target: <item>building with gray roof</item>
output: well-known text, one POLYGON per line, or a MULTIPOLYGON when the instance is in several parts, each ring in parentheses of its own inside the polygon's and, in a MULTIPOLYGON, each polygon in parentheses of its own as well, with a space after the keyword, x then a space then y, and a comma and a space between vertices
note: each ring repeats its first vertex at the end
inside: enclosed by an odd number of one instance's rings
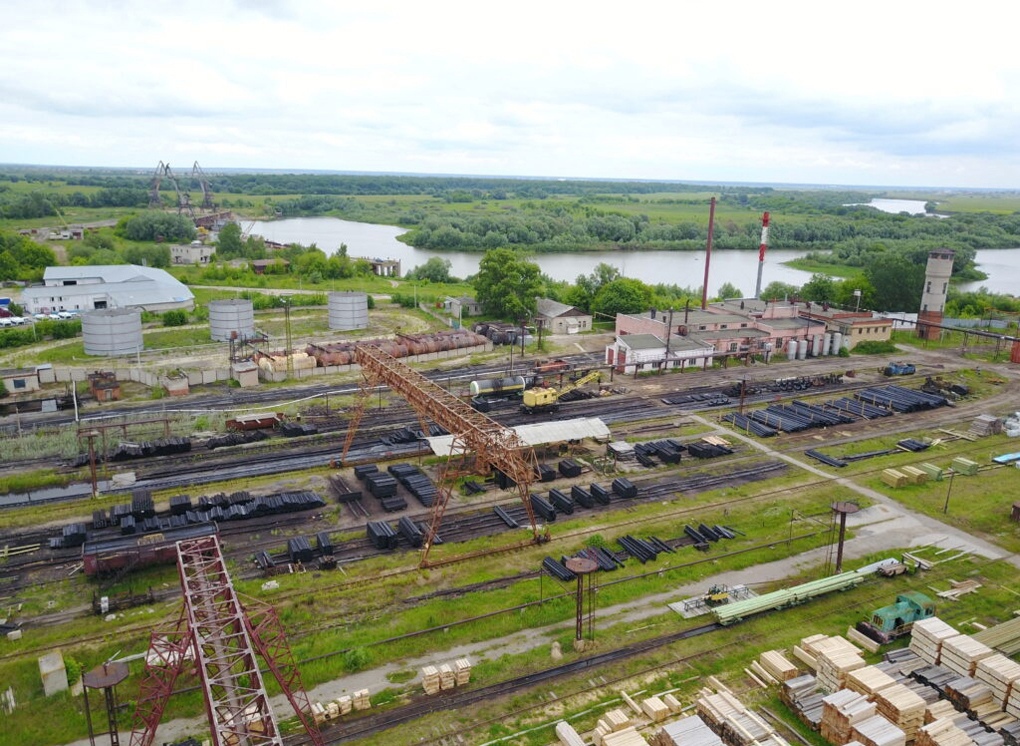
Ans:
POLYGON ((136 308, 156 312, 177 309, 190 310, 194 308, 194 296, 188 287, 163 270, 135 265, 109 265, 87 266, 48 267, 44 272, 43 285, 25 288, 20 295, 26 308, 31 313, 52 313, 62 311, 86 311, 111 308, 136 308))

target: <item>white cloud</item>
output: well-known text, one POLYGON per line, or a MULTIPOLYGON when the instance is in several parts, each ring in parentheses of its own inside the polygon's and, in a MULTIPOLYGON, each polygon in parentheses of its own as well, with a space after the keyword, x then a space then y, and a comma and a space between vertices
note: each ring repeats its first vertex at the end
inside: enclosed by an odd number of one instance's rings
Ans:
POLYGON ((0 32, 0 162, 148 167, 160 160, 200 161, 204 167, 301 168, 600 177, 988 187, 1017 187, 1020 64, 1012 53, 1011 24, 983 13, 941 13, 931 4, 862 1, 852 5, 803 2, 701 4, 521 2, 505 5, 445 0, 425 4, 382 0, 368 4, 275 0, 183 0, 163 6, 137 2, 39 0, 6 8, 0 32))

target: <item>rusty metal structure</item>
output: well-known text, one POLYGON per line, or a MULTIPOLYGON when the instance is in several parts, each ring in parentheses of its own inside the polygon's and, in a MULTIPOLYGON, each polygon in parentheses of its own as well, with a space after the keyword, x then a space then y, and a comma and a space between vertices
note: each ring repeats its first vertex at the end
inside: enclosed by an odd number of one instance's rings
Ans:
POLYGON ((422 546, 421 566, 427 566, 429 552, 436 536, 451 495, 451 482, 459 467, 455 465, 454 456, 462 455, 465 469, 468 452, 474 455, 473 471, 484 475, 494 468, 514 483, 526 512, 535 542, 542 541, 530 500, 530 485, 535 478, 537 461, 533 448, 524 443, 515 432, 476 410, 440 386, 377 347, 363 344, 354 347, 355 362, 361 366, 363 378, 356 405, 351 415, 340 461, 345 462, 368 401, 377 386, 384 384, 404 398, 417 414, 423 432, 427 433, 429 420, 443 427, 453 436, 449 459, 438 485, 437 498, 432 505, 428 530, 422 546))
POLYGON ((117 714, 116 686, 128 677, 128 667, 126 663, 108 661, 81 676, 85 703, 85 712, 89 735, 90 746, 96 746, 96 734, 93 726, 92 713, 92 708, 89 695, 89 690, 102 690, 107 717, 109 741, 112 746, 119 746, 120 742, 117 714))
POLYGON ((216 535, 177 543, 178 565, 185 602, 177 622, 171 628, 153 631, 146 660, 145 677, 140 688, 130 746, 152 746, 166 704, 178 676, 193 664, 201 680, 213 746, 282 746, 283 739, 269 701, 256 655, 260 655, 276 678, 315 746, 325 744, 311 713, 311 707, 277 615, 271 607, 252 601, 242 605, 228 574, 216 535))
POLYGON ((163 179, 169 180, 175 190, 178 215, 186 213, 190 218, 195 219, 194 210, 190 201, 190 193, 181 190, 178 180, 168 163, 160 161, 155 170, 149 195, 149 209, 162 209, 163 205, 160 190, 163 179))

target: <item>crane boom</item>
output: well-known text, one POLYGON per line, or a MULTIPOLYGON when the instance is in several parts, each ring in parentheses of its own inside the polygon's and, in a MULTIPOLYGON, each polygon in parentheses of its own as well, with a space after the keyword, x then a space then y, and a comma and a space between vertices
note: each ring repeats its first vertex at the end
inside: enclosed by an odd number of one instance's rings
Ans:
POLYGON ((546 388, 538 388, 526 390, 523 395, 521 409, 527 413, 532 413, 555 410, 561 397, 593 381, 601 380, 601 372, 596 370, 587 374, 576 381, 560 389, 546 388))

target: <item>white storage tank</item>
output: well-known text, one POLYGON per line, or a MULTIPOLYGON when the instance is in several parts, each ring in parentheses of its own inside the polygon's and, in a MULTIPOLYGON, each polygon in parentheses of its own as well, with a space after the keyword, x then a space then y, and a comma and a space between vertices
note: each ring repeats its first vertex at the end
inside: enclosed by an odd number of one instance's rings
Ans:
POLYGON ((136 354, 141 351, 143 344, 141 321, 141 308, 116 308, 89 311, 82 314, 82 330, 85 354, 100 356, 124 356, 136 354))
POLYGON ((807 339, 801 340, 797 343, 797 360, 805 360, 807 356, 809 343, 807 339))
POLYGON ((788 360, 792 361, 796 360, 798 347, 797 341, 794 339, 790 339, 787 344, 787 350, 788 360))
POLYGON ((832 339, 832 354, 837 355, 842 344, 843 335, 838 332, 834 332, 832 339))
POLYGON ((822 343, 823 338, 822 335, 814 335, 812 341, 812 348, 811 355, 814 357, 818 357, 821 355, 822 343))
POLYGON ((821 353, 823 356, 831 354, 830 353, 832 341, 832 333, 826 332, 823 338, 822 351, 821 353))
POLYGON ((234 338, 250 337, 254 335, 254 314, 252 301, 241 299, 223 299, 210 301, 208 305, 211 338, 215 341, 227 341, 234 338))
POLYGON ((328 325, 330 330, 351 330, 368 328, 368 303, 367 294, 363 292, 344 291, 342 292, 330 292, 328 298, 328 325))

